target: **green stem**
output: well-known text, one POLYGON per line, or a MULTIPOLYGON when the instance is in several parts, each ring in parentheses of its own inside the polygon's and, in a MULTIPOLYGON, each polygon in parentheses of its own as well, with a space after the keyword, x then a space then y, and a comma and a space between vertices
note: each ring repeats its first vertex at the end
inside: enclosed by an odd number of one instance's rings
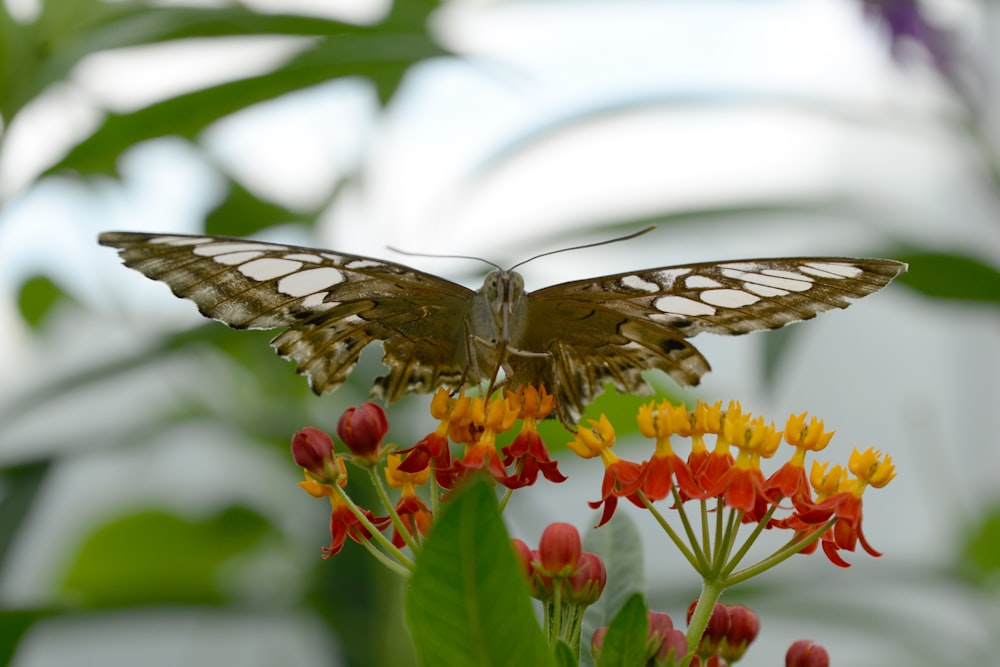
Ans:
POLYGON ((367 469, 373 485, 383 505, 386 509, 393 525, 413 554, 415 555, 419 552, 420 547, 413 535, 409 531, 396 510, 380 477, 376 472, 374 466, 369 466, 367 469))
POLYGON ((746 568, 735 572, 726 578, 726 585, 732 585, 747 580, 781 563, 816 541, 839 520, 835 517, 831 517, 825 524, 803 540, 793 540, 770 556, 746 568))
POLYGON ((375 541, 404 567, 409 571, 414 570, 414 563, 375 527, 368 519, 361 508, 357 506, 338 483, 334 482, 332 487, 337 495, 348 507, 352 513, 366 529, 371 536, 369 541, 375 541))
POLYGON ((703 560, 692 552, 670 525, 641 491, 636 494, 642 501, 651 514, 671 540, 689 562, 695 570, 700 572, 703 560))
POLYGON ((688 657, 683 664, 689 665, 706 629, 715 605, 725 588, 725 583, 718 581, 706 579, 703 582, 703 587, 696 606, 689 622, 687 635, 688 657))

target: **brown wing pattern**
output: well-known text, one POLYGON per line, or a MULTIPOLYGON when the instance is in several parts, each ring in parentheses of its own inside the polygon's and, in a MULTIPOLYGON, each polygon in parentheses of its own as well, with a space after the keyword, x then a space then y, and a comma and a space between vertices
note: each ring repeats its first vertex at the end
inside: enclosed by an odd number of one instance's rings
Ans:
POLYGON ((372 393, 394 401, 409 391, 429 391, 443 383, 458 382, 467 368, 465 322, 472 292, 461 286, 399 264, 370 258, 301 247, 219 237, 108 232, 100 235, 100 244, 118 248, 125 264, 149 277, 166 283, 176 296, 193 300, 201 313, 235 328, 267 329, 291 326, 271 342, 280 355, 294 360, 317 394, 335 390, 353 370, 364 347, 376 340, 383 340, 387 376, 378 379, 372 393))
POLYGON ((641 376, 642 369, 661 369, 682 385, 695 385, 709 368, 706 359, 685 339, 703 332, 732 335, 773 328, 808 319, 833 308, 845 308, 855 299, 874 293, 907 268, 905 264, 891 260, 840 258, 789 258, 707 263, 647 270, 567 283, 545 288, 529 295, 529 326, 522 343, 526 350, 551 353, 551 367, 536 358, 511 359, 515 378, 537 375, 548 380, 565 413, 575 419, 609 380, 622 392, 647 393, 650 389, 641 376))

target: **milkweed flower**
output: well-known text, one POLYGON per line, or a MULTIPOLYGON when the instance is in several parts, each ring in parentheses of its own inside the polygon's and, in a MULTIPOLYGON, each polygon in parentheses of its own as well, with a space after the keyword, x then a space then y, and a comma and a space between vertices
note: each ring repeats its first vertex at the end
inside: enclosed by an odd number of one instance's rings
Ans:
POLYGON ((797 508, 806 509, 812 504, 811 489, 805 470, 805 461, 807 453, 823 451, 833 437, 834 431, 824 431, 824 422, 813 416, 807 425, 805 421, 807 413, 789 416, 784 431, 784 438, 787 443, 796 448, 791 458, 766 480, 767 493, 775 500, 779 498, 790 498, 797 508))
POLYGON ((455 471, 452 467, 449 438, 453 425, 460 425, 459 429, 471 423, 471 399, 462 393, 453 398, 443 387, 439 387, 431 401, 431 415, 440 421, 437 429, 426 436, 410 449, 399 451, 407 456, 399 465, 399 471, 416 473, 433 464, 437 484, 445 489, 453 489, 455 481, 455 471))
POLYGON ((606 415, 602 414, 599 420, 589 420, 590 428, 578 428, 574 439, 566 445, 583 459, 600 457, 605 466, 605 474, 603 480, 600 500, 587 503, 594 509, 604 507, 601 519, 597 525, 601 526, 611 519, 616 509, 619 497, 627 497, 640 508, 644 506, 641 501, 635 494, 642 482, 642 469, 640 465, 633 462, 621 459, 610 450, 615 441, 615 430, 606 415))
POLYGON ((466 474, 470 471, 480 469, 487 471, 495 480, 503 484, 509 483, 507 472, 496 447, 496 435, 510 429, 517 419, 517 412, 511 409, 507 401, 500 398, 487 402, 484 398, 477 397, 472 400, 471 409, 471 424, 474 428, 471 432, 478 432, 478 436, 472 444, 467 446, 465 455, 455 464, 459 475, 466 474))
POLYGON ((536 388, 529 385, 520 387, 517 392, 509 393, 507 399, 510 409, 515 412, 522 423, 521 430, 511 444, 501 449, 504 456, 503 465, 508 466, 516 462, 518 466, 517 472, 509 478, 506 485, 510 488, 529 486, 535 483, 540 472, 549 482, 560 483, 568 479, 559 472, 557 462, 551 460, 547 449, 537 429, 537 422, 550 414, 554 406, 554 396, 548 394, 544 387, 536 388))
MULTIPOLYGON (((401 490, 400 498, 395 506, 395 510, 407 531, 414 536, 419 535, 426 536, 430 529, 433 518, 431 512, 417 493, 417 487, 427 483, 430 477, 430 467, 425 467, 422 471, 415 473, 409 473, 398 469, 401 459, 400 455, 391 454, 386 457, 385 477, 390 486, 401 490)), ((405 540, 395 527, 392 538, 393 545, 401 549, 405 544, 405 540)))
POLYGON ((691 434, 691 424, 688 412, 683 403, 675 407, 667 401, 663 401, 658 404, 651 402, 640 407, 637 419, 641 433, 647 437, 656 439, 654 456, 642 464, 642 480, 641 490, 650 501, 660 500, 667 497, 673 488, 675 478, 685 496, 697 496, 701 490, 696 483, 686 462, 674 453, 670 438, 675 433, 683 437, 691 434))

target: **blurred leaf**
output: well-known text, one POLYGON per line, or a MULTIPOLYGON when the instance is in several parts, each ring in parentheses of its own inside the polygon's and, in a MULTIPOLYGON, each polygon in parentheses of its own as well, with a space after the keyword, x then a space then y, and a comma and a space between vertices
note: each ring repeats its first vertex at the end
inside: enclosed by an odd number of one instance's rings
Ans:
POLYGON ((12 665, 13 656, 24 634, 38 621, 48 616, 50 612, 31 610, 0 610, 0 665, 12 665))
POLYGON ((205 520, 192 521, 167 512, 154 510, 133 514, 104 525, 93 532, 83 544, 65 578, 64 584, 75 600, 89 607, 123 606, 134 604, 219 604, 225 602, 225 595, 219 590, 220 570, 230 559, 254 548, 273 530, 265 518, 250 509, 233 506, 205 520))
MULTIPOLYGON (((335 35, 322 37, 306 45, 300 53, 285 64, 271 72, 210 87, 164 100, 130 113, 109 113, 101 127, 74 148, 48 171, 74 170, 84 174, 115 174, 117 157, 128 148, 146 140, 166 136, 179 136, 193 141, 207 126, 228 115, 257 103, 341 77, 358 76, 372 81, 383 104, 394 94, 405 72, 414 64, 428 58, 447 55, 430 37, 424 24, 428 13, 437 4, 400 2, 395 5, 409 5, 406 10, 395 9, 384 22, 375 26, 353 26, 332 22, 325 23, 335 35)), ((222 10, 213 10, 214 33, 222 37, 228 14, 222 10)), ((246 18, 243 13, 239 13, 234 34, 244 34, 246 18)), ((205 10, 184 8, 195 17, 205 10)), ((287 29, 288 25, 281 21, 274 29, 287 29)), ((302 29, 297 22, 293 27, 302 29)))
POLYGON ((319 212, 299 213, 272 202, 260 198, 235 181, 230 179, 228 184, 229 192, 225 200, 206 217, 204 228, 207 234, 225 236, 248 236, 273 226, 287 224, 293 222, 314 222, 319 212))
POLYGON ((36 276, 26 281, 21 287, 18 297, 18 306, 23 318, 32 328, 38 329, 54 306, 66 296, 59 287, 46 276, 36 276))
POLYGON ((901 255, 896 258, 910 265, 908 272, 896 279, 927 296, 957 300, 1000 304, 1000 272, 995 267, 971 257, 946 253, 914 252, 901 255))
MULTIPOLYGON (((585 534, 583 545, 585 550, 599 555, 604 562, 607 572, 607 585, 599 600, 587 609, 583 621, 582 642, 584 646, 589 647, 589 641, 597 627, 608 626, 632 595, 645 593, 646 587, 641 539, 637 526, 627 513, 618 512, 609 523, 599 528, 592 528, 585 534)), ((588 666, 593 664, 589 649, 585 648, 581 663, 588 666)))
POLYGON ((1000 506, 996 506, 979 516, 981 522, 971 527, 963 542, 959 560, 959 574, 966 581, 976 586, 987 586, 994 589, 1000 585, 1000 506))
MULTIPOLYGON (((560 640, 556 643, 555 652, 555 658, 559 667, 577 667, 580 663, 579 656, 575 654, 573 650, 564 641, 560 640)), ((589 652, 589 647, 583 650, 589 652)))
POLYGON ((48 459, 27 464, 9 467, 0 469, 0 487, 2 491, 0 503, 0 572, 4 566, 22 525, 29 515, 40 488, 45 481, 52 462, 48 459))
POLYGON ((406 596, 407 619, 421 664, 436 667, 551 665, 553 660, 533 613, 528 590, 502 521, 492 489, 484 481, 475 481, 461 491, 448 503, 419 556, 406 596))
POLYGON ((646 664, 646 642, 649 626, 646 606, 642 595, 637 593, 628 598, 625 604, 609 625, 603 644, 599 660, 597 662, 598 667, 611 667, 640 666, 646 664))

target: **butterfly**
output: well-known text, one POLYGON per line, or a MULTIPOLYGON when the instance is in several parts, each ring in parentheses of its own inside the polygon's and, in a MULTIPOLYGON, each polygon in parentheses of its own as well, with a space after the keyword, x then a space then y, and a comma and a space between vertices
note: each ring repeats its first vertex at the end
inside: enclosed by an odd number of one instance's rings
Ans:
POLYGON ((452 387, 489 383, 490 388, 502 375, 510 385, 535 384, 555 394, 560 418, 574 423, 608 381, 622 393, 651 393, 641 371, 658 368, 682 385, 695 385, 711 367, 687 339, 701 333, 736 335, 802 321, 881 289, 908 267, 895 260, 832 257, 756 259, 662 267, 568 282, 526 293, 520 273, 496 266, 477 291, 401 264, 339 252, 218 236, 105 232, 98 242, 118 249, 125 265, 168 285, 175 295, 192 300, 202 314, 237 329, 285 329, 270 342, 281 356, 294 361, 317 395, 334 390, 348 378, 367 344, 381 340, 387 374, 375 380, 371 395, 393 402, 409 392, 431 392, 441 385, 452 387))

